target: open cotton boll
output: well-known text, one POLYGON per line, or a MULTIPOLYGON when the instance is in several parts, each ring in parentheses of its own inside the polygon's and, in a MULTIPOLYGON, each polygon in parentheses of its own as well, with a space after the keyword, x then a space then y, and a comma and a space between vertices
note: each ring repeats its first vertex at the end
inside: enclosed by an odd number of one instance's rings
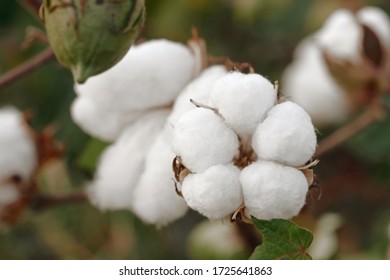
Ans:
POLYGON ((174 127, 172 142, 173 151, 181 158, 183 165, 193 172, 202 172, 213 165, 230 163, 238 152, 239 143, 237 135, 226 125, 220 116, 210 109, 200 108, 196 108, 181 115, 174 127))
POLYGON ((175 155, 167 138, 167 133, 164 129, 159 135, 148 152, 146 158, 144 171, 141 176, 137 186, 134 191, 133 206, 133 210, 136 215, 146 223, 161 225, 166 225, 182 217, 187 212, 188 207, 183 198, 176 193, 173 180, 174 176, 172 168, 172 161, 175 155))
POLYGON ((214 83, 210 91, 210 98, 209 105, 217 109, 224 119, 227 125, 240 135, 244 136, 251 135, 254 131, 258 123, 263 120, 268 110, 275 105, 277 96, 276 90, 271 82, 259 74, 245 74, 238 72, 230 72, 219 79, 214 83))
POLYGON ((182 194, 189 207, 210 219, 219 219, 224 218, 233 213, 242 205, 243 200, 239 178, 240 170, 232 164, 226 165, 216 165, 209 168, 202 173, 194 174, 189 174, 184 180, 182 186, 182 194))
POLYGON ((92 77, 84 84, 75 86, 76 91, 82 96, 85 95, 91 96, 99 107, 118 110, 124 112, 136 109, 141 110, 149 108, 163 106, 172 103, 180 92, 194 76, 195 60, 193 55, 189 49, 185 45, 162 39, 148 41, 137 46, 133 46, 121 61, 113 67, 99 75, 92 77))
POLYGON ((260 159, 276 161, 290 166, 297 167, 305 164, 313 155, 315 151, 317 143, 315 130, 307 113, 298 105, 292 102, 287 102, 276 105, 270 112, 267 117, 263 122, 259 124, 252 138, 252 146, 257 155, 260 159))
POLYGON ((257 161, 243 169, 240 175, 240 179, 246 210, 248 214, 253 216, 258 219, 267 220, 278 218, 285 219, 289 219, 297 215, 305 204, 306 195, 308 190, 308 183, 303 173, 297 169, 272 162, 262 161, 257 161))
POLYGON ((15 202, 20 198, 21 194, 17 188, 13 185, 9 184, 1 184, 0 187, 0 210, 5 207, 15 202))
POLYGON ((296 53, 296 59, 291 65, 287 67, 282 76, 281 83, 281 89, 285 96, 290 100, 295 102, 304 108, 306 112, 310 115, 315 125, 319 127, 337 124, 345 120, 349 115, 351 111, 351 107, 346 93, 334 80, 328 70, 323 60, 321 52, 309 37, 303 41, 298 47, 296 53))
POLYGON ((177 98, 174 104, 171 115, 169 116, 168 121, 173 127, 178 119, 184 112, 191 110, 195 108, 194 104, 190 102, 191 99, 201 104, 208 104, 209 96, 209 92, 212 85, 216 80, 228 72, 225 67, 220 65, 214 65, 216 66, 211 66, 203 71, 198 77, 190 82, 184 89, 177 98))
POLYGON ((90 200, 95 206, 102 210, 130 209, 132 204, 134 189, 144 169, 145 158, 148 151, 163 125, 168 114, 168 109, 149 113, 142 117, 124 131, 118 140, 104 151, 100 159, 94 179, 87 189, 87 193, 90 200))
POLYGON ((111 142, 118 138, 120 134, 126 127, 143 113, 142 111, 130 111, 125 114, 122 114, 117 111, 100 108, 89 95, 85 97, 77 97, 72 104, 71 109, 71 115, 75 123, 81 127, 85 132, 94 137, 106 141, 111 142))
POLYGON ((382 46, 389 50, 390 46, 390 19, 388 15, 382 10, 380 8, 368 6, 363 8, 357 12, 356 16, 360 23, 365 25, 372 29, 379 38, 382 44, 382 46))
POLYGON ((0 180, 5 180, 9 177, 15 175, 19 176, 24 180, 28 180, 32 174, 37 164, 37 153, 35 143, 27 128, 25 121, 24 121, 22 113, 15 108, 11 107, 6 107, 1 109, 0 110, 0 180))
POLYGON ((344 9, 340 9, 333 12, 328 18, 321 29, 314 35, 314 37, 320 48, 324 50, 333 57, 345 60, 354 61, 360 61, 362 57, 361 43, 363 36, 362 30, 357 21, 354 15, 351 11, 344 9))

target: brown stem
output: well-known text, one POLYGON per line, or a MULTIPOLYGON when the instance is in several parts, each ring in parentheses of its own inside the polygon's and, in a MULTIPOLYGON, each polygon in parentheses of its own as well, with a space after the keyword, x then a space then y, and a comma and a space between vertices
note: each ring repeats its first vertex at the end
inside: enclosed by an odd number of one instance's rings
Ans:
POLYGON ((33 210, 41 210, 55 206, 64 205, 62 204, 79 203, 86 202, 87 200, 85 193, 73 193, 75 194, 71 194, 62 196, 51 196, 39 194, 35 196, 31 199, 30 206, 33 210))
POLYGON ((4 88, 5 87, 15 81, 23 77, 31 72, 46 62, 49 61, 54 58, 54 54, 52 50, 49 48, 43 51, 32 58, 13 69, 7 72, 0 76, 0 89, 4 88))
POLYGON ((316 152, 316 157, 319 157, 325 154, 335 148, 342 143, 366 127, 372 123, 378 120, 380 116, 380 111, 370 108, 352 122, 341 128, 320 142, 316 152))
POLYGON ((254 249, 262 243, 262 238, 258 231, 256 230, 252 224, 250 224, 243 222, 235 222, 236 229, 239 236, 244 242, 248 251, 249 255, 253 253, 254 249))

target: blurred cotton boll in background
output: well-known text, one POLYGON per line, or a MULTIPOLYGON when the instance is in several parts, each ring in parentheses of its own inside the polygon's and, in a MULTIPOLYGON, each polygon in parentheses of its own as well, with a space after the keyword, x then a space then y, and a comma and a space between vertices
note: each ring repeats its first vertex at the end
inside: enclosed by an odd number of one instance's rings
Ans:
POLYGON ((13 107, 0 108, 0 226, 3 224, 12 223, 13 216, 18 212, 12 213, 8 213, 8 209, 23 198, 23 191, 25 191, 37 166, 38 161, 36 147, 32 134, 24 118, 23 114, 13 107))
POLYGON ((195 57, 189 48, 183 44, 170 41, 164 39, 148 41, 132 47, 123 59, 113 67, 99 75, 92 77, 84 84, 75 86, 75 90, 78 95, 73 104, 71 110, 73 119, 81 128, 94 137, 107 141, 114 141, 126 126, 135 120, 147 110, 170 106, 184 87, 194 78, 197 66, 195 57))
POLYGON ((321 29, 301 41, 296 49, 292 63, 286 68, 281 81, 282 91, 287 98, 299 104, 309 113, 317 127, 322 127, 340 124, 348 118, 360 105, 369 105, 370 99, 379 93, 381 89, 387 82, 389 62, 387 58, 389 54, 390 21, 386 14, 378 8, 372 7, 364 7, 355 14, 348 10, 340 9, 333 12, 328 18, 321 29), (372 84, 378 85, 372 94, 372 84))

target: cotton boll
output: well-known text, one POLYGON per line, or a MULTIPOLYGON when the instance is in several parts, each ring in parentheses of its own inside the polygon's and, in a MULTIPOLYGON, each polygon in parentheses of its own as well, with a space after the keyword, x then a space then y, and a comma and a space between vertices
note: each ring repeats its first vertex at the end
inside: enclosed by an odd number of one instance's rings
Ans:
POLYGON ((221 219, 233 213, 241 206, 243 201, 239 177, 240 171, 235 165, 230 164, 228 165, 216 165, 209 168, 202 173, 194 174, 189 174, 184 180, 182 186, 182 194, 189 207, 197 211, 210 219, 221 219))
POLYGON ((24 180, 28 180, 31 176, 37 164, 37 153, 35 143, 28 130, 22 114, 16 109, 12 107, 7 107, 0 110, 0 151, 1 149, 0 158, 0 180, 5 180, 9 177, 15 175, 20 176, 24 180))
POLYGON ((148 152, 145 163, 145 169, 141 176, 137 186, 134 192, 133 207, 134 213, 146 223, 161 225, 166 225, 182 217, 187 212, 188 207, 183 198, 176 193, 173 180, 174 176, 172 168, 172 161, 175 155, 167 138, 167 131, 162 131, 157 138, 148 152))
POLYGON ((281 83, 282 92, 290 100, 295 102, 304 108, 311 117, 316 126, 321 127, 338 124, 345 120, 349 115, 351 111, 351 107, 346 93, 335 81, 330 74, 323 60, 321 52, 315 45, 311 39, 305 39, 298 47, 296 53, 296 59, 291 65, 287 67, 282 76, 281 83))
POLYGON ((259 74, 245 74, 238 72, 230 72, 219 79, 215 82, 210 91, 210 100, 209 105, 216 108, 223 117, 226 123, 230 127, 240 135, 244 136, 251 135, 254 131, 258 123, 263 120, 268 110, 275 105, 277 94, 275 89, 271 82, 259 74))
POLYGON ((387 14, 382 10, 380 8, 367 6, 358 11, 357 15, 356 15, 360 23, 365 25, 372 29, 379 38, 383 46, 387 49, 389 49, 390 41, 390 20, 387 14))
POLYGON ((168 121, 170 124, 174 126, 178 118, 185 112, 194 109, 195 105, 190 101, 191 99, 201 104, 208 104, 209 96, 209 92, 212 85, 217 79, 221 77, 227 73, 226 67, 220 65, 216 65, 210 67, 206 69, 195 79, 188 84, 180 94, 177 98, 174 104, 171 115, 169 116, 168 121))
POLYGON ((99 75, 92 77, 84 84, 74 86, 80 96, 90 96, 95 102, 99 109, 105 109, 118 111, 123 113, 132 110, 140 110, 167 105, 173 102, 176 97, 193 77, 195 64, 194 58, 190 50, 184 45, 166 40, 152 40, 136 46, 133 46, 121 61, 107 71, 99 75))
POLYGON ((133 195, 134 189, 144 169, 145 158, 148 151, 163 125, 168 115, 168 110, 162 110, 147 114, 138 120, 123 132, 117 141, 105 150, 100 159, 94 180, 88 188, 87 193, 90 201, 100 209, 103 210, 129 209, 132 205, 133 195))
POLYGON ((125 114, 121 114, 120 112, 113 110, 104 110, 95 103, 92 98, 87 96, 88 97, 79 97, 74 100, 71 107, 71 115, 76 124, 78 124, 84 131, 92 136, 105 141, 111 142, 118 138, 121 132, 130 124, 144 112, 138 111, 130 111, 125 114))
POLYGON ((223 121, 215 112, 209 109, 201 108, 196 108, 181 115, 175 125, 173 133, 172 145, 174 152, 181 158, 183 165, 193 172, 202 172, 213 165, 230 163, 238 152, 238 148, 239 144, 237 136, 223 121))
POLYGON ((253 216, 258 219, 267 220, 278 218, 285 219, 289 219, 298 214, 305 203, 306 195, 308 188, 308 184, 306 178, 302 172, 294 168, 289 167, 272 162, 262 161, 258 161, 250 165, 243 169, 240 175, 240 179, 244 199, 244 203, 248 214, 253 216))
POLYGON ((360 61, 362 56, 361 44, 363 33, 354 15, 351 11, 344 9, 339 9, 332 13, 328 18, 323 26, 314 36, 320 48, 324 50, 333 57, 345 60, 354 61, 360 61))
POLYGON ((313 155, 317 145, 315 130, 310 120, 304 111, 297 105, 291 102, 287 102, 275 106, 269 113, 269 115, 257 128, 252 139, 252 145, 254 150, 260 159, 276 161, 290 166, 297 167, 305 164, 313 155))

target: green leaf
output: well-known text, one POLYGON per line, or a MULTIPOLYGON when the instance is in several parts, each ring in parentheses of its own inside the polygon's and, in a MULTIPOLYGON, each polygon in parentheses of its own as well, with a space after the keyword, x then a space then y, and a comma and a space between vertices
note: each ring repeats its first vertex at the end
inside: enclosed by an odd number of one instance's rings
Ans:
POLYGON ((109 144, 105 142, 95 139, 91 139, 84 149, 80 156, 79 157, 78 162, 78 166, 83 169, 87 171, 93 172, 96 168, 99 158, 101 154, 109 144))
POLYGON ((306 251, 312 242, 313 238, 313 234, 306 229, 302 228, 287 220, 279 219, 275 219, 270 221, 258 220, 252 217, 253 224, 262 233, 263 243, 255 249, 250 259, 255 260, 293 260, 291 259, 300 260, 305 260, 312 259, 310 255, 306 251))

